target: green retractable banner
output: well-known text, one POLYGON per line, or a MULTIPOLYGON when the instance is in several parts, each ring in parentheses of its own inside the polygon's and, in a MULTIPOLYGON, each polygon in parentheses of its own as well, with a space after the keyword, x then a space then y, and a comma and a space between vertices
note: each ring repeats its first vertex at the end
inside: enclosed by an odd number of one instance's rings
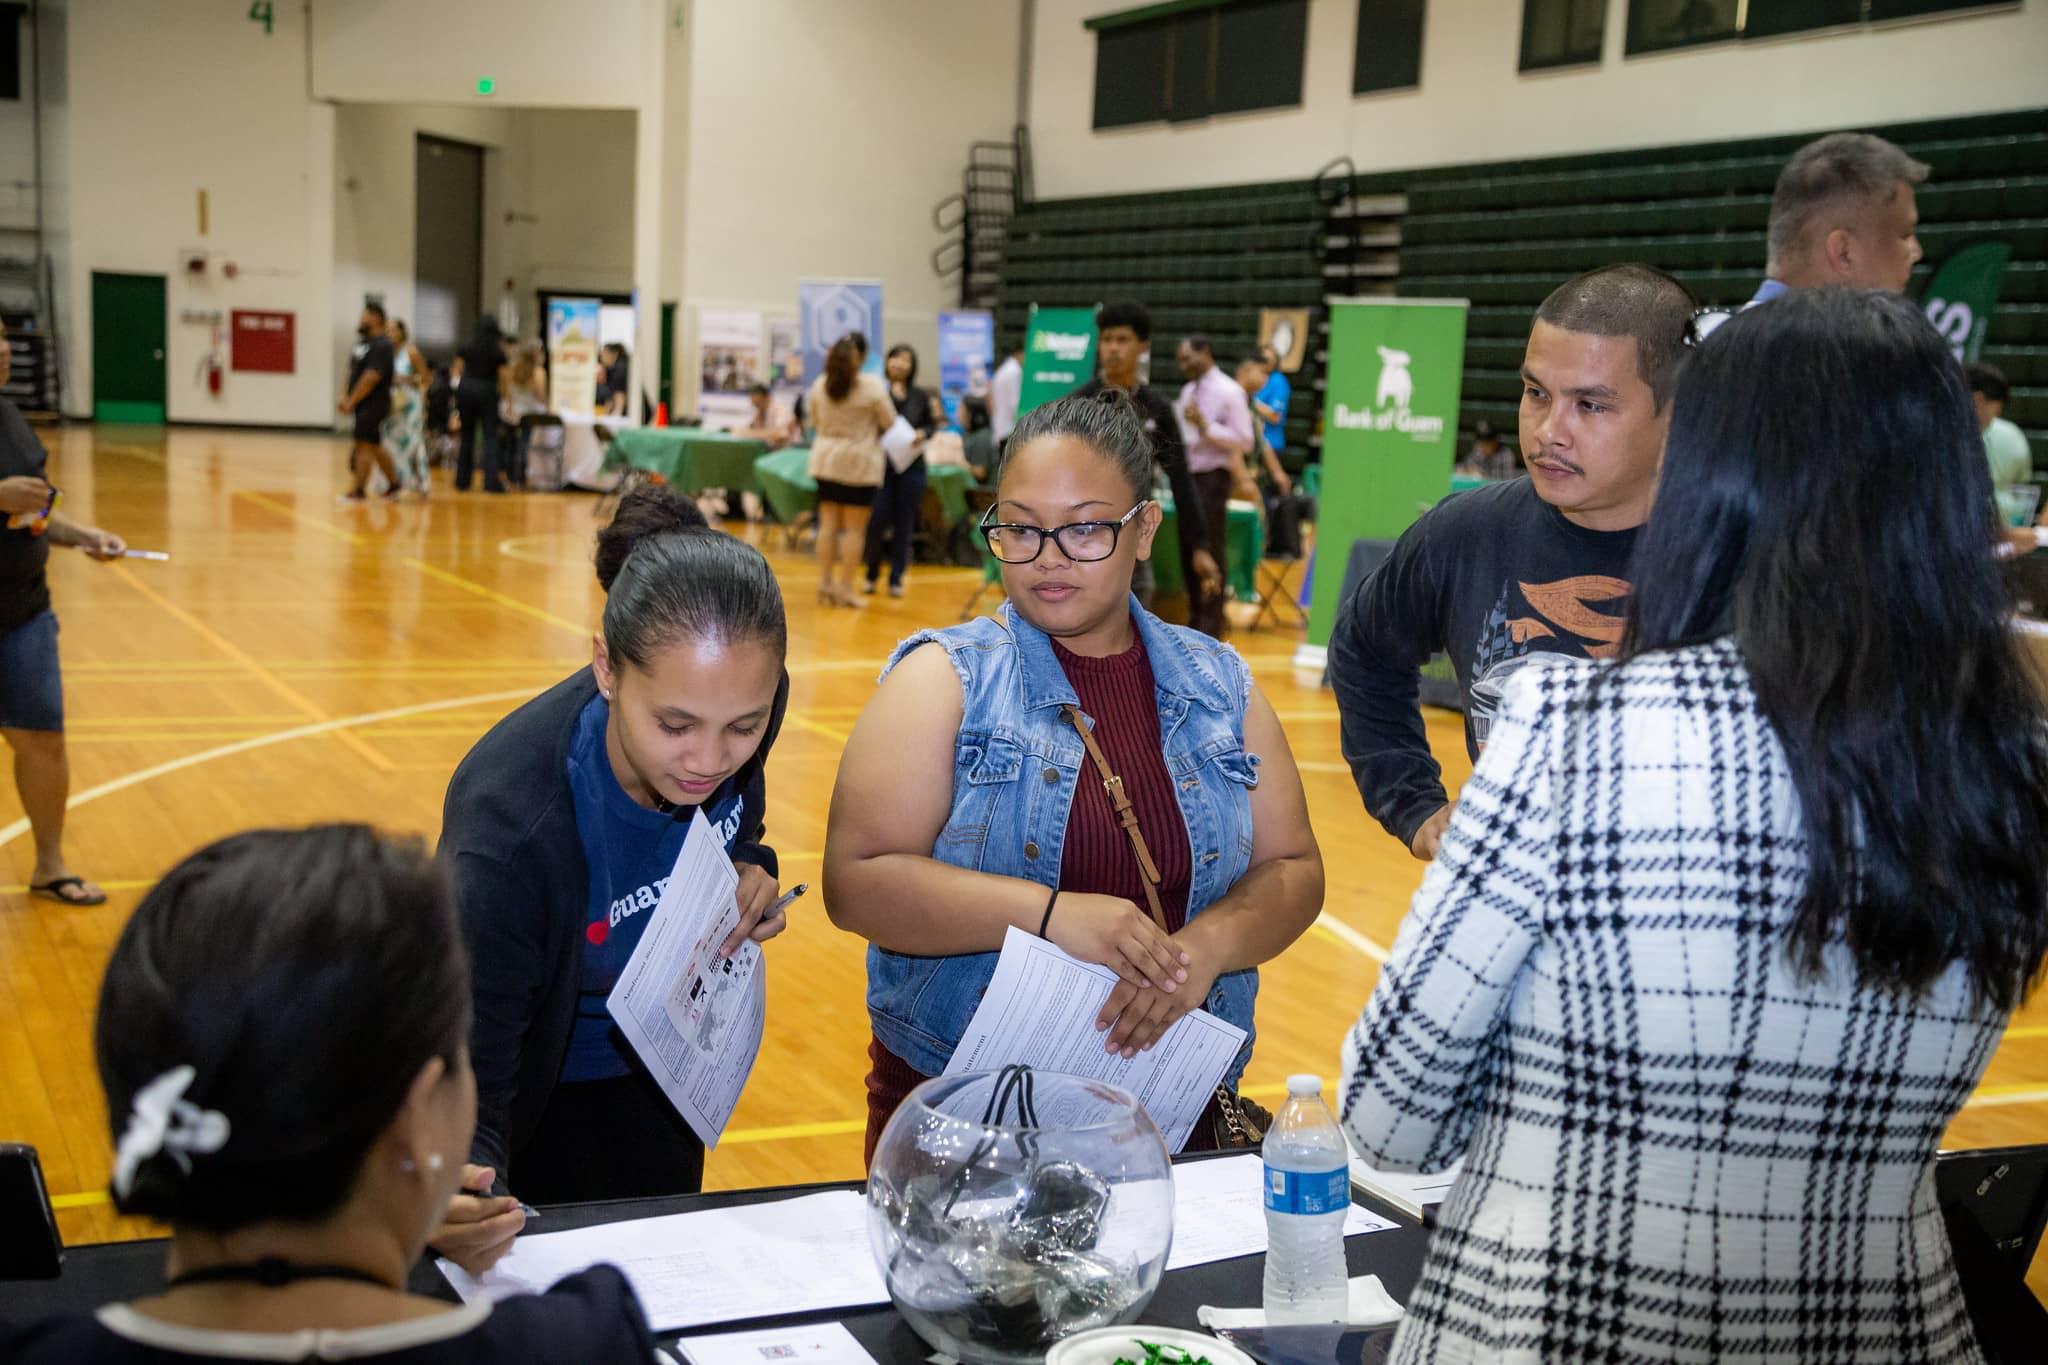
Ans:
POLYGON ((1924 294, 1925 313, 1964 363, 1975 363, 1979 358, 2011 253, 2010 245, 2001 241, 1986 241, 1964 246, 1948 257, 1932 276, 1924 294))
POLYGON ((1018 415, 1022 416, 1041 404, 1065 396, 1094 376, 1096 335, 1092 308, 1037 308, 1031 313, 1027 333, 1018 415))
POLYGON ((1325 648, 1330 638, 1352 543, 1361 539, 1393 539, 1449 492, 1455 454, 1468 303, 1462 300, 1386 299, 1334 302, 1330 307, 1316 557, 1308 638, 1310 646, 1325 648))

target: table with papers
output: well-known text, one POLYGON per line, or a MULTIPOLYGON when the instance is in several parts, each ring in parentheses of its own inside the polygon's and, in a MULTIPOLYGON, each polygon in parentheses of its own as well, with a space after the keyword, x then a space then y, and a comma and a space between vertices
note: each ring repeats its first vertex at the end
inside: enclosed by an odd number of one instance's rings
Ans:
MULTIPOLYGON (((591 1232, 601 1258, 625 1265, 645 1298, 657 1269, 631 1266, 651 1246, 669 1271, 716 1261, 715 1283, 693 1286, 687 1275, 671 1275, 666 1281, 700 1317, 739 1300, 742 1310, 774 1304, 777 1310, 684 1328, 688 1339, 769 1330, 792 1336, 838 1322, 868 1357, 883 1362, 925 1363, 931 1351, 883 1297, 865 1238, 861 1186, 849 1184, 719 1192, 694 1196, 545 1207, 530 1237, 591 1232), (763 1284, 735 1272, 747 1266, 756 1274, 764 1250, 842 1243, 827 1274, 810 1264, 801 1298, 782 1294, 789 1265, 763 1284), (634 1222, 718 1213, 744 1216, 742 1224, 681 1224, 692 1234, 668 1246, 658 1230, 631 1231, 634 1222), (837 1297, 847 1306, 822 1307, 817 1300, 837 1297), (747 1247, 730 1258, 736 1235, 747 1247)), ((1215 1154, 1176 1159, 1176 1243, 1165 1278, 1139 1322, 1194 1329, 1200 1306, 1256 1306, 1263 1290, 1263 1215, 1258 1195, 1256 1154, 1215 1154)), ((153 1293, 162 1286, 165 1244, 161 1239, 70 1248, 59 1280, 0 1283, 0 1316, 19 1321, 54 1312, 80 1312, 153 1293)), ((1428 1233, 1412 1221, 1357 1205, 1345 1246, 1351 1275, 1375 1274, 1396 1301, 1407 1301, 1420 1273, 1428 1233), (1385 1229, 1356 1236, 1365 1226, 1385 1229)), ((457 1294, 429 1255, 412 1272, 413 1291, 453 1300, 457 1294)), ((706 1354, 711 1363, 742 1358, 720 1343, 706 1354)), ((796 1358, 860 1360, 859 1356, 828 1356, 822 1351, 796 1358)), ((682 1333, 673 1327, 657 1332, 669 1344, 682 1333)), ((671 1295, 657 1286, 656 1300, 674 1307, 671 1295)), ((823 1344, 844 1340, 826 1332, 823 1344)))

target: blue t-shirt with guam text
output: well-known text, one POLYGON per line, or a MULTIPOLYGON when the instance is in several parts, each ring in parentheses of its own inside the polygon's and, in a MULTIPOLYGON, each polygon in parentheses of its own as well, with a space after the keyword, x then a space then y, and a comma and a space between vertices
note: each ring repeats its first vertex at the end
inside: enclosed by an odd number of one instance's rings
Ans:
MULTIPOLYGON (((560 1079, 567 1082, 609 1079, 629 1075, 631 1046, 615 1029, 605 1004, 645 930, 689 831, 695 807, 679 807, 665 813, 640 806, 625 794, 612 770, 605 745, 609 708, 603 696, 596 696, 580 712, 567 763, 576 823, 589 871, 585 939, 575 1023, 560 1079)), ((737 840, 744 808, 738 781, 729 778, 702 804, 703 815, 729 854, 737 840)))

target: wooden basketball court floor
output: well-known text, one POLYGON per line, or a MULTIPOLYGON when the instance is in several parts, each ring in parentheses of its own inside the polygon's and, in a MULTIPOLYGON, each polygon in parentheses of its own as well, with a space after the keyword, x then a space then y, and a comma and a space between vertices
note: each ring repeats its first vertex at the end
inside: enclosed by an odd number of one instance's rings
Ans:
MULTIPOLYGON (((73 786, 68 845, 72 862, 111 893, 103 908, 69 909, 24 894, 32 850, 11 783, 0 783, 0 1138, 38 1147, 68 1243, 148 1235, 149 1225, 117 1217, 104 1199, 112 1148, 93 1062, 92 1025, 103 962, 137 899, 174 860, 209 840, 252 826, 358 819, 435 838, 447 779, 474 740, 520 701, 585 664, 602 601, 589 564, 596 500, 586 495, 454 495, 441 480, 429 502, 341 507, 343 443, 319 435, 73 426, 44 432, 67 515, 101 524, 172 560, 98 565, 69 550, 55 552, 50 573, 61 623, 73 786)), ((1365 816, 1340 755, 1333 697, 1290 665, 1296 634, 1271 628, 1234 636, 1282 718, 1301 767, 1329 878, 1321 923, 1264 973, 1250 1091, 1270 1101, 1290 1071, 1336 1072, 1339 1041, 1363 1004, 1423 868, 1365 816)), ((866 1072, 863 943, 833 928, 814 894, 768 951, 769 1024, 757 1070, 706 1176, 714 1189, 859 1176, 866 1072)), ((836 758, 892 643, 915 628, 952 623, 976 583, 975 571, 914 568, 907 597, 858 613, 817 608, 809 559, 760 529, 790 607, 789 718, 769 766, 769 839, 781 853, 785 885, 816 879, 836 758)), ((1947 1145, 1972 1148, 2048 1140, 2048 991, 2019 1016, 1947 1145)), ((1454 784, 1469 773, 1455 716, 1430 713, 1430 739, 1454 784)), ((2048 1290, 2048 1257, 2040 1258, 2033 1282, 2048 1290)))

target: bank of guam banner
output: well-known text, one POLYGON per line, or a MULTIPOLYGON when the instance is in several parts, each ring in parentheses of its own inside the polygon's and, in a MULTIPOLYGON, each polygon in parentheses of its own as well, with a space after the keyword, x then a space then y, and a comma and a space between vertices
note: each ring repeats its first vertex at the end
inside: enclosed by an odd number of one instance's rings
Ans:
POLYGON ((799 311, 802 369, 806 384, 823 374, 825 354, 839 338, 853 331, 863 332, 869 341, 869 356, 864 370, 879 373, 888 343, 883 335, 882 284, 878 281, 803 280, 799 285, 799 311))
POLYGON ((550 408, 557 413, 591 413, 595 408, 601 305, 598 299, 555 298, 549 299, 546 323, 550 408))
POLYGON ((1307 641, 1318 649, 1328 645, 1351 545, 1357 539, 1394 539, 1449 492, 1457 434, 1467 308, 1465 300, 1382 300, 1333 303, 1329 311, 1329 338, 1315 573, 1307 641))
POLYGON ((1046 402, 1061 398, 1094 376, 1096 337, 1093 309, 1086 308, 1039 308, 1032 311, 1027 331, 1019 407, 1019 417, 1046 402))
POLYGON ((989 378, 994 362, 994 319, 991 313, 984 311, 952 311, 939 313, 937 319, 938 356, 941 394, 949 413, 957 413, 960 398, 970 396, 985 399, 989 390, 989 378))

